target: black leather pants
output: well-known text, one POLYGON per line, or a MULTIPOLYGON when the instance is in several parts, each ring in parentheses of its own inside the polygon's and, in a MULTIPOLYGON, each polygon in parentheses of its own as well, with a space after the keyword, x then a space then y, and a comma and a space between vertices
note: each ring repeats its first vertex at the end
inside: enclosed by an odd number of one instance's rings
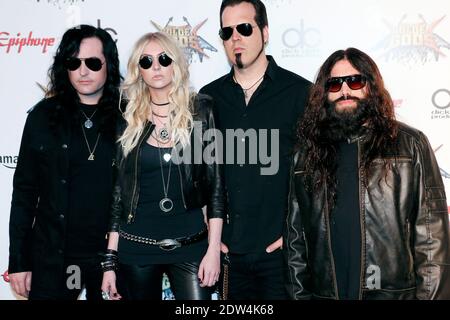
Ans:
POLYGON ((209 287, 200 287, 200 283, 197 275, 199 267, 199 262, 184 262, 186 263, 168 264, 155 264, 142 266, 121 264, 119 266, 118 277, 117 281, 119 295, 120 293, 123 300, 161 300, 162 296, 162 281, 163 273, 166 273, 170 282, 170 287, 174 295, 177 300, 211 300, 211 295, 214 290, 209 287))

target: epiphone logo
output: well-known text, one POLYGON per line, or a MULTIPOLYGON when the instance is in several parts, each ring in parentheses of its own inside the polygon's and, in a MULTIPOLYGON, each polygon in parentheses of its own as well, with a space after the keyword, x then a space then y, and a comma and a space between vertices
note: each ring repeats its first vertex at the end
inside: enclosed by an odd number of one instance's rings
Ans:
POLYGON ((19 31, 15 36, 9 33, 10 32, 0 31, 0 47, 6 47, 6 53, 9 53, 16 49, 19 55, 25 47, 41 47, 42 53, 46 53, 48 51, 48 47, 51 47, 55 45, 56 37, 38 37, 34 36, 32 30, 26 35, 22 35, 19 31))
POLYGON ((11 169, 15 169, 16 168, 18 156, 2 155, 4 156, 0 156, 0 164, 7 168, 11 169))

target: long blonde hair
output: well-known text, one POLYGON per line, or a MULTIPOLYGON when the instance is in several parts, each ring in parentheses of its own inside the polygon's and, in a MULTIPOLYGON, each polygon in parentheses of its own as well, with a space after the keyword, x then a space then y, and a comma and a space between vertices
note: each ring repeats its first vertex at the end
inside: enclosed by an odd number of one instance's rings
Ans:
POLYGON ((183 148, 189 145, 193 124, 193 119, 191 109, 190 111, 195 94, 190 92, 189 87, 189 74, 187 62, 183 53, 175 41, 168 35, 162 32, 156 32, 143 35, 136 43, 128 62, 128 71, 122 86, 123 93, 128 100, 126 110, 123 115, 127 123, 127 127, 119 139, 125 156, 137 145, 139 139, 143 133, 145 125, 149 122, 148 117, 151 112, 151 97, 149 89, 140 74, 139 65, 139 60, 147 44, 152 41, 156 41, 164 50, 167 55, 172 59, 173 71, 172 86, 168 98, 170 103, 169 116, 169 125, 172 131, 172 139, 175 144, 180 143, 183 148))

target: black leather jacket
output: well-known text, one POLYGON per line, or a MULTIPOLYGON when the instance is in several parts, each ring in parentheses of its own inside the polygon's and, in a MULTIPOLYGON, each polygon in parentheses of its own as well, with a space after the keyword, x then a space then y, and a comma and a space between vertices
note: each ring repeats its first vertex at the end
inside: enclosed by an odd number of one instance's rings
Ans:
MULTIPOLYGON (((193 164, 184 162, 178 166, 183 200, 185 209, 200 208, 207 205, 207 218, 223 218, 225 210, 225 203, 222 168, 219 163, 206 164, 203 157, 201 163, 197 164, 192 160, 193 164)), ((111 219, 109 232, 119 232, 121 223, 132 223, 135 218, 140 188, 141 144, 147 140, 154 128, 154 124, 149 122, 145 127, 136 147, 124 158, 120 143, 118 147, 116 163, 118 167, 118 178, 114 187, 111 219)), ((194 122, 201 122, 201 137, 195 130, 191 136, 191 146, 202 146, 200 158, 202 158, 204 149, 210 144, 201 142, 206 130, 215 128, 215 123, 213 111, 213 99, 206 95, 198 94, 194 101, 193 116, 194 122)), ((190 148, 191 155, 190 159, 195 159, 194 154, 196 147, 190 148)), ((125 130, 123 123, 119 132, 125 130)))
MULTIPOLYGON (((362 248, 361 252, 360 299, 450 299, 450 278, 449 223, 445 192, 439 169, 429 142, 423 133, 399 122, 398 145, 398 154, 388 155, 396 160, 385 179, 380 180, 383 162, 380 158, 373 160, 367 188, 362 183, 363 171, 359 172, 360 180, 359 194, 362 248), (373 286, 374 266, 379 268, 379 287, 373 286)), ((326 198, 326 186, 319 192, 314 195, 304 189, 304 166, 302 154, 297 152, 292 168, 288 211, 284 235, 284 253, 288 263, 287 286, 290 297, 294 299, 311 298, 339 299, 330 236, 330 218, 326 198)), ((357 139, 358 154, 363 154, 370 138, 368 133, 357 139)))

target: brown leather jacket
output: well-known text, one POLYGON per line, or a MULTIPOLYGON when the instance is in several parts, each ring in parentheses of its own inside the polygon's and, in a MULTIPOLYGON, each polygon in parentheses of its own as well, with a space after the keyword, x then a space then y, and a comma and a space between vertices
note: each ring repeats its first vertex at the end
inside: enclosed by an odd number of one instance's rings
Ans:
MULTIPOLYGON (((388 156, 396 159, 392 164, 395 169, 389 171, 386 177, 381 179, 383 161, 379 158, 372 162, 367 189, 362 182, 362 171, 360 171, 360 185, 359 189, 361 233, 362 243, 361 250, 360 299, 450 299, 450 280, 449 223, 444 186, 433 151, 427 139, 423 133, 399 122, 398 143, 398 153, 388 156), (373 286, 374 268, 379 268, 379 286, 373 286)), ((329 214, 326 198, 326 186, 319 192, 312 194, 304 189, 304 165, 301 151, 294 158, 291 175, 288 212, 284 232, 284 251, 288 266, 286 286, 291 299, 319 298, 339 299, 330 235, 329 214)), ((357 138, 358 154, 363 153, 370 138, 368 134, 357 138)))

